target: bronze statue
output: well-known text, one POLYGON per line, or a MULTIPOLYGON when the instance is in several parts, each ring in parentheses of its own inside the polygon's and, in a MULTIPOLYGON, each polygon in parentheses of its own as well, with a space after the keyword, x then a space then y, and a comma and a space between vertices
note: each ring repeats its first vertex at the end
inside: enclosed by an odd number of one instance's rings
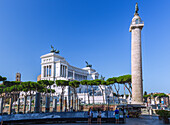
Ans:
POLYGON ((87 64, 86 67, 90 67, 91 69, 92 65, 89 65, 87 61, 84 62, 87 64))
POLYGON ((59 50, 55 51, 57 50, 55 49, 54 48, 51 44, 52 51, 51 49, 52 54, 54 52, 58 54, 59 54, 59 50))
POLYGON ((56 51, 54 52, 58 54, 59 54, 59 50, 58 50, 56 51))
POLYGON ((136 3, 135 8, 135 14, 137 14, 139 10, 138 5, 138 3, 136 3))
POLYGON ((104 78, 101 74, 101 80, 105 80, 105 76, 104 78))

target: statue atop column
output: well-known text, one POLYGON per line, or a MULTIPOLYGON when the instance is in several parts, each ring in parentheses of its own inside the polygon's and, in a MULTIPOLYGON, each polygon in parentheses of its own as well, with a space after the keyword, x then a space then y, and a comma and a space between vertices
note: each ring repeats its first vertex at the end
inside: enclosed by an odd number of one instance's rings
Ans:
POLYGON ((89 65, 87 61, 84 62, 87 64, 86 67, 90 67, 91 69, 92 65, 89 65))
POLYGON ((138 3, 136 3, 135 8, 135 14, 138 14, 139 8, 138 7, 138 3))
POLYGON ((51 50, 52 48, 51 53, 54 53, 59 54, 59 50, 55 51, 57 50, 55 49, 54 48, 51 44, 51 50))

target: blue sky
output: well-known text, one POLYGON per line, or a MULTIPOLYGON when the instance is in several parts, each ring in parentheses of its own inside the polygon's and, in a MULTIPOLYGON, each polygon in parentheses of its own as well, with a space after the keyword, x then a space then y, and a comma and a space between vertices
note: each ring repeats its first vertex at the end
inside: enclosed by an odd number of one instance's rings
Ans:
POLYGON ((35 81, 40 72, 40 56, 50 52, 50 45, 51 45, 60 50, 60 55, 66 58, 66 59, 70 64, 81 68, 85 67, 85 62, 86 60, 101 74, 107 78, 126 74, 130 74, 131 70, 131 45, 131 35, 129 31, 129 27, 133 16, 136 2, 139 2, 139 14, 144 22, 145 25, 142 31, 142 46, 144 90, 151 92, 170 92, 170 83, 168 80, 170 76, 170 16, 170 1, 168 0, 159 1, 151 0, 81 0, 14 0, 7 0, 3 1, 1 0, 0 3, 0 75, 5 76, 10 80, 15 80, 15 73, 20 72, 22 75, 22 81, 26 81, 30 80, 35 81))

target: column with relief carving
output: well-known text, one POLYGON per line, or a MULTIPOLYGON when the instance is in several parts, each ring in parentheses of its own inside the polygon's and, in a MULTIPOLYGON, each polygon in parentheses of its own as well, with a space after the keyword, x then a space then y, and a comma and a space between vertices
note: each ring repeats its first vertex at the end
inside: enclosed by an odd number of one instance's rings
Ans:
POLYGON ((142 69, 142 63, 141 40, 141 33, 143 26, 144 28, 144 23, 141 19, 138 13, 138 4, 136 3, 135 9, 135 13, 131 23, 129 31, 131 32, 131 65, 132 83, 132 104, 143 104, 143 86, 142 69))

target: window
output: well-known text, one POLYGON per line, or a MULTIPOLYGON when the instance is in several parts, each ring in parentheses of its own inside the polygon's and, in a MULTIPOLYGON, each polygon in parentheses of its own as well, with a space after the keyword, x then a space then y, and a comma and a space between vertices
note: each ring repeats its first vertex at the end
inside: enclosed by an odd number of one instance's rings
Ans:
POLYGON ((60 67, 60 76, 62 76, 62 64, 60 67))
POLYGON ((49 73, 49 66, 47 66, 47 73, 46 73, 48 77, 49 73))
POLYGON ((46 77, 46 66, 44 66, 44 77, 46 77))
POLYGON ((137 24, 139 24, 139 19, 136 19, 135 22, 137 24))
POLYGON ((51 65, 49 65, 49 76, 51 76, 51 65))

